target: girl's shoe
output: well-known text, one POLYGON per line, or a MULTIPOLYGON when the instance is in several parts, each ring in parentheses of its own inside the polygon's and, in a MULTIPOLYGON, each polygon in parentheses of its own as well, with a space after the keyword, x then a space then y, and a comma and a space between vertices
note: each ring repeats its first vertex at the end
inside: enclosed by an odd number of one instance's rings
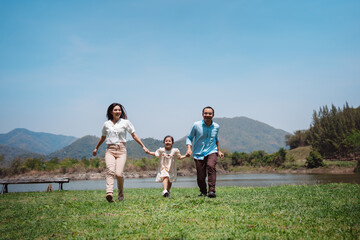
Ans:
POLYGON ((169 197, 169 192, 167 190, 163 190, 162 195, 165 197, 169 197))

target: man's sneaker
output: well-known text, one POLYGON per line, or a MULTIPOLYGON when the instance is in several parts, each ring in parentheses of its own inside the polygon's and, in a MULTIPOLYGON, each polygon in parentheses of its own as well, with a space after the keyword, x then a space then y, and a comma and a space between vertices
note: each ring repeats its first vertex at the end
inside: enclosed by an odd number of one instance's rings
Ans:
POLYGON ((167 190, 163 190, 162 194, 164 197, 168 197, 169 196, 169 192, 167 190))
POLYGON ((124 199, 124 194, 120 194, 119 192, 118 196, 118 200, 121 201, 125 200, 124 199))
POLYGON ((200 197, 206 197, 207 195, 208 194, 201 193, 197 196, 200 197))
POLYGON ((113 199, 113 195, 111 194, 107 194, 106 196, 106 200, 109 202, 114 202, 113 199))
POLYGON ((208 193, 208 197, 211 198, 216 198, 216 194, 215 193, 211 191, 211 192, 208 193))

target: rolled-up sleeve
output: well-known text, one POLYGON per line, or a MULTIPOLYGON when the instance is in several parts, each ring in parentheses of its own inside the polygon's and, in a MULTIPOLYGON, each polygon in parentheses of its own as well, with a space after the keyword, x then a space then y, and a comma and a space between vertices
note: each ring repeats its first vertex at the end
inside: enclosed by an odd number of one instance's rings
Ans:
POLYGON ((220 128, 218 125, 216 139, 216 143, 220 142, 219 141, 219 133, 218 135, 220 128))
POLYGON ((189 134, 186 139, 186 145, 188 145, 192 146, 193 139, 195 134, 195 127, 196 127, 194 124, 189 134))

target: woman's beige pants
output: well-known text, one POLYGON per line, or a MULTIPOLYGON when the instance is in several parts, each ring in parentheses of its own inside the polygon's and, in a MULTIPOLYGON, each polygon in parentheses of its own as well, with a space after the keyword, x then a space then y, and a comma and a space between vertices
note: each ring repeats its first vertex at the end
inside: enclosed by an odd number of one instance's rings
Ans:
POLYGON ((116 178, 119 191, 119 195, 123 193, 123 188, 124 180, 123 173, 126 161, 127 154, 126 147, 125 143, 120 143, 119 145, 115 144, 109 144, 106 151, 105 155, 106 169, 106 193, 113 193, 114 185, 114 178, 116 178))

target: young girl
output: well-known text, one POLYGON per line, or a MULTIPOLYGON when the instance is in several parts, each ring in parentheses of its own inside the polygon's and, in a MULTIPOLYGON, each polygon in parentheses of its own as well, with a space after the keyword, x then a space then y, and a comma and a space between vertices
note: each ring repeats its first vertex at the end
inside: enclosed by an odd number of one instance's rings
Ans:
POLYGON ((175 148, 172 148, 173 144, 174 144, 174 140, 172 136, 167 136, 163 139, 164 146, 156 150, 156 152, 149 152, 147 153, 156 157, 160 158, 159 166, 157 172, 156 178, 156 182, 163 182, 163 189, 162 195, 165 197, 170 197, 170 191, 172 183, 176 181, 177 173, 176 163, 175 158, 180 159, 184 159, 187 155, 181 155, 179 149, 175 148))

